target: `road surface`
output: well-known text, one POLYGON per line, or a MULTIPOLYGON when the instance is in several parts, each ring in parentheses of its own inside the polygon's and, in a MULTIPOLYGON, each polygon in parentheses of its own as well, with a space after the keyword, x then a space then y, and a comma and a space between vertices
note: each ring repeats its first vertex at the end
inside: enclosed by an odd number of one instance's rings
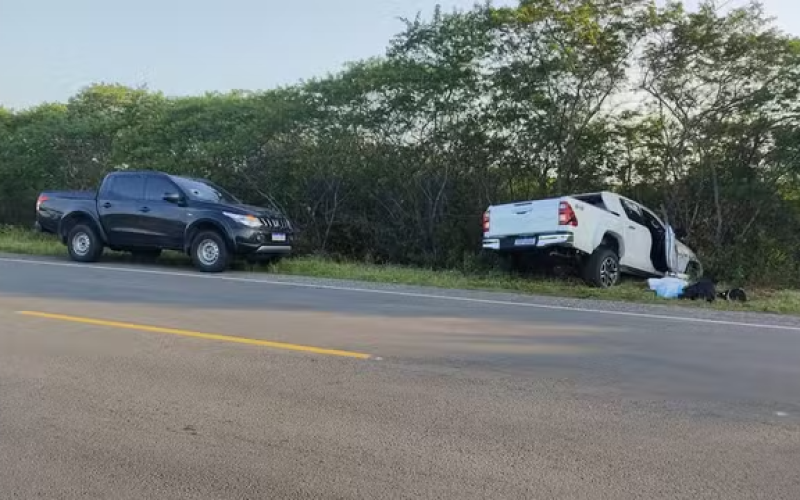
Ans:
POLYGON ((265 498, 718 499, 798 499, 800 494, 800 320, 794 318, 351 283, 237 273, 210 276, 183 269, 112 264, 80 265, 62 261, 0 255, 0 498, 195 499, 265 498))

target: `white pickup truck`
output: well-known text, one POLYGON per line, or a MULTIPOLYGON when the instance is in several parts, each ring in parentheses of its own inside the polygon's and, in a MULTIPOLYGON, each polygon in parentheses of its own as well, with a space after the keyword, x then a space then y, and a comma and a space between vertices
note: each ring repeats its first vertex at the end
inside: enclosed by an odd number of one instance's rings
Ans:
POLYGON ((550 256, 556 255, 574 259, 580 266, 584 280, 597 287, 606 288, 618 284, 621 272, 645 277, 673 275, 683 277, 702 274, 702 267, 694 252, 678 240, 675 231, 650 210, 631 200, 616 194, 603 192, 490 206, 483 215, 483 248, 513 256, 522 253, 550 256))

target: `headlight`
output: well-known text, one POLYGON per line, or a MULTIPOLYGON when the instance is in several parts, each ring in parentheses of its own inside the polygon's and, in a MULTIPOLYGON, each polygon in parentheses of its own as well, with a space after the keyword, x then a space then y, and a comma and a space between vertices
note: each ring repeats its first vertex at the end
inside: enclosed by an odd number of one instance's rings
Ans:
POLYGON ((231 213, 227 212, 222 212, 225 216, 237 222, 238 223, 251 228, 258 228, 263 226, 262 222, 256 217, 252 215, 244 215, 231 213))

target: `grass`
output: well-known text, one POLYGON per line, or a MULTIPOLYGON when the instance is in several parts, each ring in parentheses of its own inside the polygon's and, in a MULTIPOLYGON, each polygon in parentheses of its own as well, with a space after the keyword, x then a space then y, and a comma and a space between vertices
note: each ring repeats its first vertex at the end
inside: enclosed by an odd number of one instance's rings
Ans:
MULTIPOLYGON (((351 262, 339 262, 317 257, 298 257, 284 260, 270 266, 255 266, 253 270, 278 274, 352 280, 370 282, 430 286, 444 288, 516 292, 525 294, 633 302, 744 311, 765 312, 800 315, 800 291, 790 290, 747 289, 750 301, 745 304, 718 302, 711 305, 699 302, 668 300, 656 298, 643 281, 628 280, 611 289, 603 290, 589 287, 574 279, 529 279, 499 272, 467 273, 456 270, 433 270, 401 266, 379 265, 351 262)), ((66 249, 55 237, 17 228, 0 227, 0 252, 35 255, 67 256, 66 249)), ((191 266, 188 257, 177 253, 168 252, 158 261, 164 265, 191 266)), ((104 259, 111 261, 131 261, 130 257, 124 254, 107 253, 104 259)))

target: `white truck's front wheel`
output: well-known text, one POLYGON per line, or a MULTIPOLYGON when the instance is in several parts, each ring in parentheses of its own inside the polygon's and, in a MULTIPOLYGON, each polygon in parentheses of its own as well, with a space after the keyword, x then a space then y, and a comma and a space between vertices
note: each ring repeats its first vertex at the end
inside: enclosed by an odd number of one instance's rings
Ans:
POLYGON ((585 281, 590 285, 601 288, 609 288, 618 284, 620 277, 619 255, 612 249, 605 246, 599 246, 584 264, 583 275, 585 281))

